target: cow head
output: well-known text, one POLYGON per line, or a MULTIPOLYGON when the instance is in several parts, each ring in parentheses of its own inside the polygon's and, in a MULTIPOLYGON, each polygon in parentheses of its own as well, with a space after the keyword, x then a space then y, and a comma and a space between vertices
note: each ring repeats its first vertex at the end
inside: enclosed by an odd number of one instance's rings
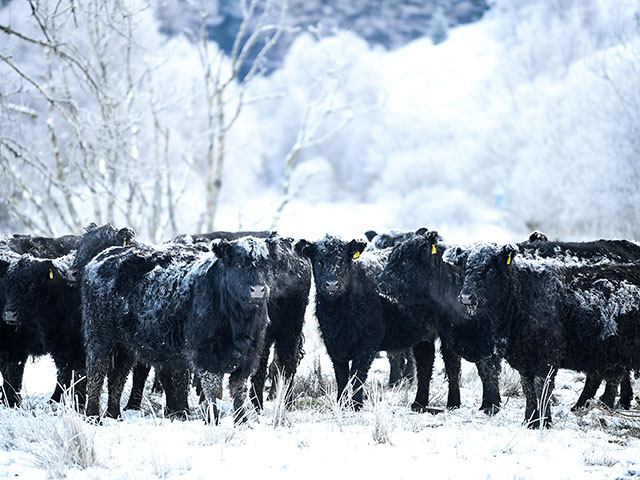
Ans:
POLYGON ((366 247, 366 242, 359 240, 346 241, 331 235, 327 235, 322 239, 312 243, 302 240, 296 244, 296 250, 311 260, 317 294, 331 298, 337 298, 345 293, 351 274, 353 262, 357 260, 366 247))
POLYGON ((434 271, 442 264, 442 255, 445 249, 437 232, 424 229, 423 233, 415 234, 405 241, 394 246, 383 271, 378 280, 379 286, 382 292, 399 300, 404 303, 411 304, 422 304, 430 300, 434 286, 434 271))
POLYGON ((265 240, 252 237, 245 237, 230 242, 223 239, 214 240, 211 244, 211 249, 218 260, 215 268, 224 272, 224 283, 227 288, 227 295, 235 300, 238 305, 250 305, 259 306, 269 299, 269 290, 266 272, 269 266, 269 249, 265 240))
POLYGON ((79 275, 82 270, 94 257, 107 248, 117 246, 125 247, 135 242, 135 232, 131 229, 126 227, 119 230, 108 224, 98 227, 94 222, 85 229, 86 231, 79 240, 73 264, 67 273, 67 280, 71 283, 76 283, 79 279, 79 275))
POLYGON ((64 288, 66 284, 65 271, 60 264, 49 259, 38 259, 27 254, 22 256, 18 261, 12 263, 7 270, 4 280, 5 288, 5 305, 3 317, 5 323, 13 325, 24 325, 28 321, 44 302, 48 300, 56 288, 64 288))
POLYGON ((462 288, 459 295, 459 301, 466 307, 468 315, 476 315, 479 309, 485 311, 495 308, 505 300, 509 287, 509 278, 513 265, 513 261, 518 253, 518 247, 511 244, 501 246, 491 243, 480 243, 469 249, 464 250, 457 247, 448 250, 445 256, 447 261, 460 269, 464 279, 462 288))

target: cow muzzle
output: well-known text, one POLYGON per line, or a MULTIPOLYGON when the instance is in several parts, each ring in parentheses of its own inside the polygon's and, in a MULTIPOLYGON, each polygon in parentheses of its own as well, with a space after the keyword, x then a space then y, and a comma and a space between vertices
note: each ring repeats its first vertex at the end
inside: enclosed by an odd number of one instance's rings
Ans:
POLYGON ((77 283, 78 279, 78 270, 76 269, 69 269, 66 274, 66 277, 67 283, 72 284, 72 285, 77 283))
POLYGON ((250 298, 253 300, 260 300, 268 298, 268 287, 265 285, 253 285, 249 287, 250 298))
POLYGON ((471 307, 477 307, 478 303, 476 295, 473 293, 468 294, 462 293, 460 295, 460 301, 463 305, 471 307))
POLYGON ((8 310, 10 311, 5 311, 3 316, 4 320, 5 323, 9 325, 16 326, 19 324, 18 320, 18 316, 17 312, 8 310))

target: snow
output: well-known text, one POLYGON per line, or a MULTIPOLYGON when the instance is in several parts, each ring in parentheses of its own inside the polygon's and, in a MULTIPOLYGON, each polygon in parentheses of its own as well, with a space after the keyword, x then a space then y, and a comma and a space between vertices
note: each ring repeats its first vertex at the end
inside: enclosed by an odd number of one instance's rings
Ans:
MULTIPOLYGON (((320 398, 311 406, 299 407, 286 413, 286 426, 272 427, 275 405, 267 401, 265 411, 244 427, 233 427, 230 415, 223 417, 220 426, 206 426, 200 418, 184 422, 170 421, 154 415, 125 412, 123 421, 105 420, 102 426, 89 425, 80 420, 81 430, 97 451, 96 464, 85 469, 54 463, 50 439, 43 435, 53 430, 64 431, 61 420, 45 402, 55 376, 52 362, 46 358, 27 365, 25 381, 26 408, 17 410, 0 409, 0 478, 49 478, 58 472, 75 479, 124 478, 210 478, 213 472, 220 478, 346 478, 363 477, 408 479, 423 476, 439 478, 630 478, 640 475, 640 413, 636 408, 625 417, 594 407, 576 415, 569 408, 579 394, 585 376, 561 370, 556 381, 553 429, 530 430, 521 425, 524 399, 520 396, 507 396, 518 376, 508 366, 503 373, 502 389, 505 406, 495 417, 487 417, 477 409, 481 394, 481 384, 472 364, 463 361, 462 390, 462 408, 436 415, 411 413, 407 403, 414 393, 401 389, 383 392, 383 399, 374 403, 368 399, 362 412, 337 412, 329 398, 320 398), (376 443, 372 433, 382 411, 390 443, 376 443), (2 447, 11 442, 12 448, 2 447)), ((442 361, 438 358, 432 383, 432 406, 443 406, 447 400, 442 361)), ((370 377, 382 382, 388 373, 388 364, 382 357, 374 362, 370 377)), ((298 374, 309 375, 313 345, 298 374)), ((150 402, 162 401, 157 395, 147 394, 150 402)), ((192 391, 191 404, 196 405, 196 396, 192 391)), ((320 342, 317 337, 307 342, 320 342)))

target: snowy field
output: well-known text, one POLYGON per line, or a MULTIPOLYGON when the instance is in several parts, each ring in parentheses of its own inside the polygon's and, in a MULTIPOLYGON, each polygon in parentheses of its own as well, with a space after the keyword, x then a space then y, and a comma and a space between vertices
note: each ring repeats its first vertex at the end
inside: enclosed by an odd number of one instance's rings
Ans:
MULTIPOLYGON (((637 397, 630 412, 613 412, 595 405, 577 414, 570 411, 581 390, 585 376, 561 369, 557 377, 553 408, 554 428, 532 431, 522 425, 524 403, 517 373, 505 365, 501 382, 504 407, 495 417, 487 417, 477 409, 481 398, 481 384, 473 365, 464 361, 461 386, 462 408, 435 415, 412 413, 408 407, 416 391, 408 386, 390 390, 379 386, 388 376, 388 362, 383 358, 375 360, 367 386, 367 403, 362 412, 340 411, 333 400, 335 388, 332 369, 312 321, 306 327, 306 355, 297 374, 298 392, 306 387, 311 395, 298 394, 294 407, 282 416, 277 401, 267 401, 264 412, 252 419, 246 427, 233 427, 230 415, 223 416, 220 426, 206 426, 197 412, 189 422, 172 421, 162 418, 161 397, 147 390, 142 413, 124 411, 124 421, 105 420, 102 426, 91 425, 75 414, 64 409, 54 412, 46 403, 56 372, 48 357, 27 365, 24 390, 26 396, 22 410, 0 409, 0 478, 63 478, 88 479, 167 478, 274 478, 282 479, 371 478, 496 478, 500 479, 529 478, 640 478, 640 411, 637 397)), ((446 401, 446 386, 442 361, 437 358, 431 392, 431 406, 442 407, 446 401)), ((197 405, 197 398, 192 390, 190 405, 197 405)), ((635 392, 640 391, 640 381, 635 380, 635 392)))

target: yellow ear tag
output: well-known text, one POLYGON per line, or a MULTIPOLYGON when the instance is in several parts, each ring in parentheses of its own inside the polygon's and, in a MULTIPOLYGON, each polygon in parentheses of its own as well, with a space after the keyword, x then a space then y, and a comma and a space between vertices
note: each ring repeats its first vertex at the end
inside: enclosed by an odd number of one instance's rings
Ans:
POLYGON ((127 242, 125 239, 123 242, 123 247, 126 247, 127 246, 127 242))
POLYGON ((509 265, 510 265, 511 261, 511 254, 509 254, 507 260, 506 264, 509 265))
POLYGON ((52 280, 54 277, 52 269, 49 269, 49 278, 52 280))
POLYGON ((432 245, 431 254, 434 255, 438 252, 437 251, 435 245, 432 245))
POLYGON ((353 259, 358 259, 360 256, 360 252, 356 251, 353 256, 353 259))

